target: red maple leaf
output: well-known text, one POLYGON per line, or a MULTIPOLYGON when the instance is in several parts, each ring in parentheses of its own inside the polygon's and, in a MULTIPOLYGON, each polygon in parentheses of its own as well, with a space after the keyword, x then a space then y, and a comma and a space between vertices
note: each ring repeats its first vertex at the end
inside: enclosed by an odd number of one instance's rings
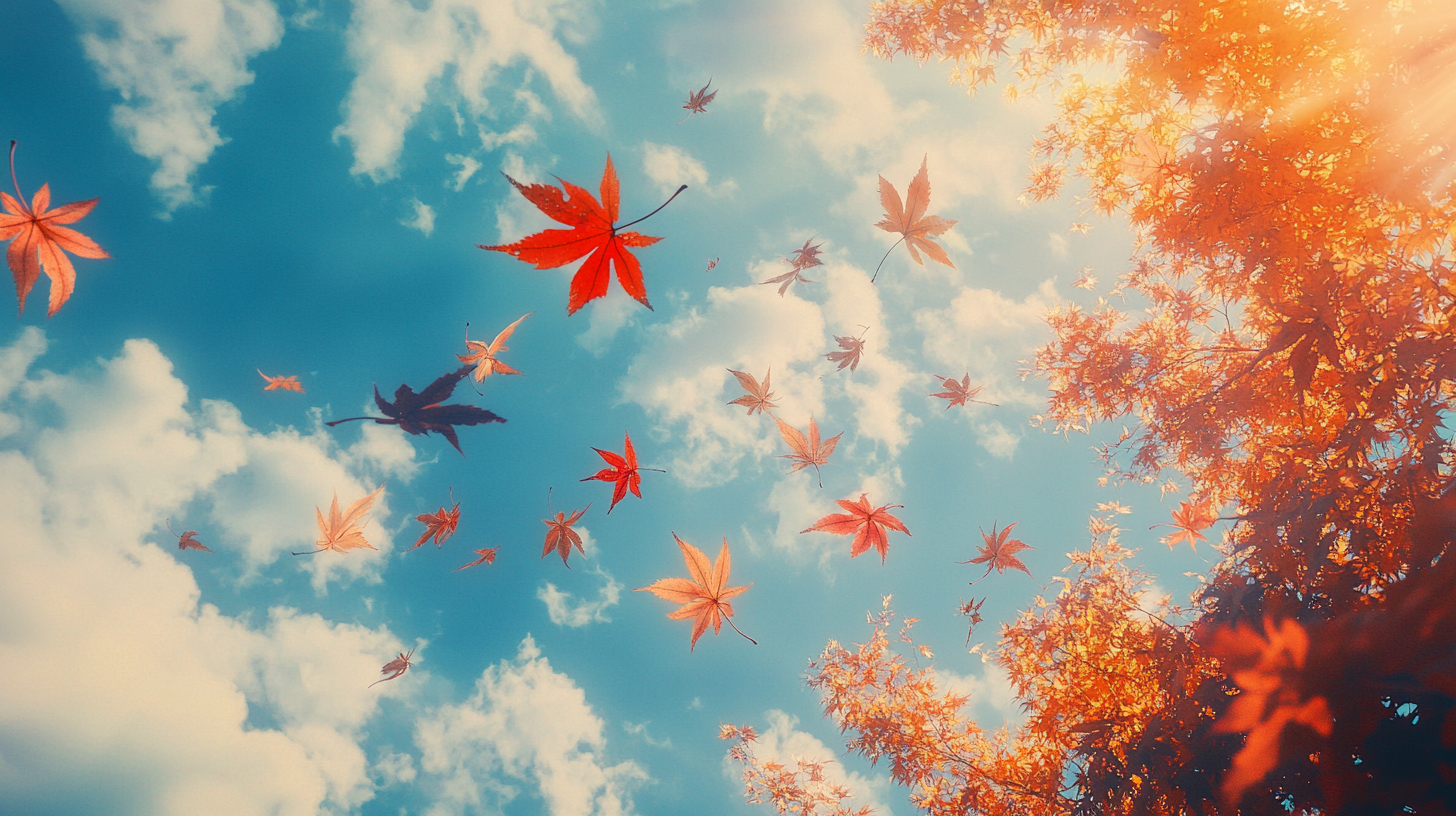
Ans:
POLYGON ((563 189, 543 184, 524 185, 507 175, 507 179, 529 201, 554 221, 573 227, 569 230, 547 229, 508 245, 476 245, 483 249, 505 252, 540 269, 556 268, 589 255, 572 279, 568 308, 571 315, 592 299, 606 296, 611 266, 615 268, 618 281, 627 293, 650 309, 638 260, 626 247, 647 247, 662 239, 621 230, 656 213, 688 186, 683 184, 662 206, 645 216, 620 227, 613 225, 618 216, 620 187, 609 153, 600 188, 601 203, 585 189, 558 178, 563 189))
POLYGON ((729 373, 733 374, 739 383, 748 392, 726 404, 737 404, 747 407, 747 415, 752 415, 756 410, 762 413, 767 413, 769 409, 779 407, 771 401, 775 396, 770 390, 771 367, 761 384, 750 374, 744 372, 728 369, 729 373))
MULTIPOLYGON (((437 548, 454 533, 459 521, 459 503, 455 502, 451 509, 447 510, 442 506, 435 514, 419 514, 416 519, 426 525, 425 531, 410 549, 418 548, 433 536, 437 548)), ((453 503, 453 489, 450 496, 453 503)))
POLYGON ((946 409, 958 405, 965 406, 968 401, 988 405, 995 406, 999 404, 973 399, 985 386, 979 386, 971 387, 968 371, 962 380, 958 380, 937 375, 932 375, 942 380, 941 387, 947 390, 940 393, 931 394, 932 397, 948 399, 946 409))
MULTIPOLYGON (((590 507, 590 502, 585 509, 574 511, 568 519, 564 512, 556 511, 554 519, 542 519, 548 527, 542 554, 543 558, 554 550, 558 552, 564 564, 569 568, 568 558, 572 545, 585 556, 580 535, 572 528, 590 507)), ((548 489, 548 515, 551 511, 550 504, 550 492, 548 489)))
POLYGON ((1218 520, 1218 513, 1214 508, 1211 500, 1205 499, 1197 502, 1186 501, 1181 503, 1178 509, 1173 512, 1173 521, 1172 525, 1162 524, 1152 526, 1173 526, 1177 531, 1159 539, 1172 549, 1180 542, 1187 541, 1196 552, 1196 542, 1208 540, 1200 531, 1209 527, 1218 520))
POLYGON ((608 514, 630 489, 634 496, 641 498, 639 470, 650 470, 658 472, 666 472, 656 468, 639 468, 629 434, 625 434, 625 453, 620 455, 609 451, 593 448, 610 466, 579 481, 597 480, 615 482, 612 500, 608 514))
MULTIPOLYGON (((1007 538, 1018 522, 1014 522, 998 532, 994 522, 992 534, 987 534, 982 530, 983 542, 978 557, 961 563, 968 564, 987 563, 987 571, 981 578, 989 574, 993 567, 1000 573, 1009 568, 1021 570, 1030 576, 1029 571, 1022 561, 1014 554, 1032 547, 1019 540, 1007 538)), ((979 578, 969 583, 974 584, 979 578)))
POLYGON ((712 82, 711 77, 707 84, 698 92, 689 91, 690 97, 682 107, 690 112, 678 124, 682 123, 696 113, 707 113, 705 106, 715 98, 717 91, 706 93, 712 82))
MULTIPOLYGON (((838 362, 838 370, 843 370, 847 365, 851 371, 855 371, 862 355, 865 343, 862 332, 859 337, 847 336, 836 336, 835 339, 842 350, 826 353, 826 358, 832 362, 838 362)), ((866 333, 869 328, 865 328, 866 333)))
POLYGON ((413 653, 413 648, 407 653, 400 653, 397 658, 388 662, 382 667, 381 672, 386 675, 380 679, 369 685, 371 686, 383 682, 397 678, 406 672, 412 664, 410 659, 413 653))
POLYGON ((888 542, 885 527, 910 535, 909 531, 897 517, 887 511, 891 508, 902 508, 902 505, 887 505, 871 509, 865 493, 856 501, 835 500, 838 505, 849 512, 845 514, 829 514, 820 519, 812 526, 800 532, 820 531, 842 535, 854 534, 851 550, 851 557, 857 556, 873 546, 880 552, 883 562, 887 554, 888 542))
MULTIPOLYGON (((816 422, 811 415, 808 430, 808 437, 771 414, 778 426, 781 436, 791 449, 792 453, 779 457, 790 459, 793 464, 791 473, 812 465, 819 475, 819 467, 825 464, 837 445, 842 433, 821 442, 820 435, 816 422)), ((818 482, 822 489, 822 474, 818 482)))
POLYGON ((481 557, 454 570, 455 571, 460 571, 483 563, 492 564, 495 560, 498 547, 479 549, 473 551, 481 557))
POLYGON ((10 167, 17 198, 0 191, 0 201, 5 211, 0 217, 0 240, 12 240, 7 253, 7 260, 15 281, 21 314, 28 295, 43 269, 51 281, 47 317, 52 316, 70 296, 74 288, 75 270, 65 251, 88 259, 110 258, 109 254, 87 236, 61 225, 75 222, 87 215, 100 198, 74 202, 49 210, 50 194, 47 182, 38 190, 29 206, 25 204, 14 172, 14 155, 18 142, 11 140, 10 167))
POLYGON ((199 542, 196 537, 198 531, 186 531, 179 535, 172 530, 170 523, 170 518, 167 522, 168 529, 173 535, 178 535, 179 540, 179 550, 184 550, 191 549, 212 552, 209 548, 199 542))

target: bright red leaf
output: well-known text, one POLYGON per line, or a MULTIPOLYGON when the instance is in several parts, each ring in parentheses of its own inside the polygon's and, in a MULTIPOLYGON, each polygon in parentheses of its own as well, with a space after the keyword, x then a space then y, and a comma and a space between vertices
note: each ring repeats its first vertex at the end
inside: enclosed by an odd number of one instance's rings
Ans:
MULTIPOLYGON (((482 249, 505 252, 540 269, 559 267, 588 255, 571 282, 568 313, 573 313, 592 300, 606 295, 611 268, 615 268, 617 279, 627 293, 650 309, 638 259, 626 248, 648 246, 662 239, 620 230, 657 212, 619 227, 614 224, 618 216, 620 187, 609 153, 600 187, 601 203, 584 189, 559 178, 563 189, 543 184, 524 185, 507 175, 507 179, 529 201, 553 220, 568 225, 571 229, 547 229, 508 245, 477 245, 482 249)), ((673 198, 687 186, 682 184, 673 198)))
MULTIPOLYGON (((590 502, 587 507, 573 512, 569 519, 562 511, 556 511, 554 519, 542 519, 548 527, 542 554, 543 558, 554 550, 559 554, 564 564, 569 568, 568 557, 573 546, 584 556, 581 537, 572 527, 590 507, 590 502)), ((550 513, 550 494, 548 490, 548 513, 550 513)))
POLYGON ((909 531, 899 519, 888 511, 892 508, 902 508, 902 505, 887 505, 872 509, 863 493, 857 501, 836 500, 837 505, 849 512, 829 514, 820 519, 811 527, 801 531, 801 534, 813 531, 820 531, 840 535, 854 534, 851 550, 851 557, 858 556, 873 546, 882 555, 882 564, 887 554, 888 543, 886 528, 902 532, 909 536, 909 531))
POLYGON ((593 448, 609 466, 579 481, 597 480, 615 482, 613 496, 608 514, 623 497, 629 489, 636 496, 641 498, 639 470, 652 470, 658 472, 666 472, 655 468, 639 468, 635 452, 630 439, 630 435, 626 433, 624 454, 620 455, 609 451, 593 448))
POLYGON ((992 534, 987 534, 982 530, 983 542, 978 557, 961 563, 970 564, 987 563, 987 570, 982 578, 989 574, 993 566, 999 574, 1009 568, 1021 570, 1030 576, 1028 569, 1015 553, 1032 548, 1019 540, 1007 538, 1018 522, 1014 522, 998 532, 994 523, 992 534))

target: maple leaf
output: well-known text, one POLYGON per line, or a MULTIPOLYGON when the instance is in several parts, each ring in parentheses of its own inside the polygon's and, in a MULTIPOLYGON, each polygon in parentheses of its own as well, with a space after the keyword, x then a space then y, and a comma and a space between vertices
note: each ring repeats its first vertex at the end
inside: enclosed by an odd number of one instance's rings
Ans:
POLYGON ((957 222, 940 217, 924 215, 931 196, 926 163, 928 155, 922 160, 922 166, 908 187, 904 206, 895 187, 880 175, 879 182, 881 201, 887 216, 874 225, 884 230, 900 233, 902 237, 889 249, 872 277, 872 283, 890 251, 903 240, 906 244, 914 261, 924 265, 917 250, 923 251, 934 260, 954 268, 954 265, 941 247, 926 236, 942 234, 957 222))
POLYGON ((739 383, 748 392, 726 404, 737 404, 747 407, 747 415, 752 415, 756 410, 765 414, 769 409, 779 407, 771 401, 775 396, 770 390, 771 367, 761 385, 753 376, 744 372, 728 369, 729 373, 733 374, 739 383))
MULTIPOLYGON (((543 558, 554 550, 558 552, 564 564, 569 568, 568 557, 573 545, 584 556, 581 537, 572 527, 590 507, 590 502, 585 509, 574 511, 568 519, 564 512, 556 511, 555 518, 542 520, 548 527, 542 554, 543 558)), ((550 513, 550 490, 548 490, 548 513, 550 513)))
POLYGON ((521 374, 521 372, 495 358, 498 353, 508 350, 508 346, 504 345, 517 327, 524 319, 535 313, 527 313, 501 331, 489 344, 479 341, 471 341, 468 337, 468 322, 466 328, 466 339, 467 351, 472 352, 466 356, 455 355, 462 362, 476 366, 472 376, 476 382, 481 382, 492 373, 509 374, 521 374))
POLYGON ((706 267, 705 272, 709 272, 713 270, 718 264, 721 256, 709 260, 706 267))
POLYGON ((886 505, 872 509, 864 493, 857 501, 836 500, 837 505, 850 512, 829 514, 820 519, 811 527, 801 531, 801 534, 813 531, 820 531, 840 535, 854 534, 851 549, 851 558, 866 552, 872 545, 882 555, 882 564, 887 554, 888 542, 885 527, 910 535, 909 531, 899 519, 888 511, 892 508, 902 508, 904 505, 886 505))
POLYGON ((627 247, 646 247, 662 239, 621 230, 656 214, 688 186, 683 185, 663 204, 651 213, 627 224, 617 226, 620 186, 609 152, 600 188, 601 202, 584 189, 559 178, 562 188, 541 184, 524 185, 507 175, 507 180, 529 201, 553 220, 571 226, 571 230, 547 229, 508 245, 478 245, 481 249, 505 252, 540 269, 556 268, 588 255, 572 279, 567 314, 573 314, 590 300, 605 296, 610 276, 609 266, 615 269, 618 282, 629 295, 651 309, 644 287, 640 263, 627 247))
POLYGON ((694 649, 697 640, 706 630, 709 624, 713 625, 715 635, 719 634, 724 620, 738 633, 756 645, 756 641, 740 631, 730 619, 734 612, 728 599, 745 592, 751 585, 732 587, 726 586, 731 568, 731 558, 725 536, 719 555, 711 565, 703 552, 675 535, 675 531, 672 536, 680 548, 691 579, 675 578, 661 579, 646 587, 636 588, 635 592, 648 591, 661 598, 684 606, 667 614, 668 618, 675 620, 696 617, 691 635, 690 652, 694 649))
POLYGON ((178 546, 180 551, 190 549, 212 552, 209 548, 199 542, 196 537, 198 531, 186 531, 179 535, 172 530, 170 523, 170 519, 167 519, 167 525, 168 529, 173 535, 178 535, 179 540, 178 546))
MULTIPOLYGON (((791 473, 812 465, 819 475, 819 466, 826 464, 843 432, 821 442, 816 422, 811 415, 807 438, 795 428, 774 417, 782 437, 792 450, 790 454, 779 456, 791 460, 792 464, 791 473)), ((822 489, 822 475, 818 483, 822 489)))
POLYGON ((386 663, 381 669, 381 673, 387 675, 369 685, 371 687, 379 683, 394 679, 405 673, 412 664, 410 659, 414 650, 412 649, 407 653, 400 653, 397 658, 386 663))
POLYGON ((968 371, 962 380, 958 380, 938 375, 933 375, 942 381, 941 386, 945 391, 938 393, 931 394, 932 397, 948 399, 946 409, 958 405, 964 406, 969 402, 997 406, 999 404, 973 399, 985 386, 971 387, 968 371))
POLYGON ((957 563, 970 564, 987 563, 987 571, 971 585, 988 575, 994 566, 999 575, 1009 568, 1021 570, 1030 576, 1029 570, 1014 553, 1033 548, 1019 540, 1007 538, 1018 522, 1014 522, 998 532, 994 523, 992 534, 987 534, 981 530, 984 542, 979 551, 979 556, 971 560, 957 563))
POLYGON ((700 90, 696 92, 689 90, 690 97, 682 107, 690 112, 677 124, 682 123, 696 113, 707 113, 705 106, 713 100, 717 92, 707 93, 708 88, 712 83, 711 77, 707 84, 700 90))
POLYGON ((770 278, 761 282, 762 286, 777 283, 782 283, 777 293, 783 296, 790 285, 795 282, 806 283, 815 283, 816 281, 804 278, 800 273, 800 267, 795 267, 788 272, 781 275, 770 278))
MULTIPOLYGON (((834 351, 826 354, 826 358, 832 362, 838 362, 838 370, 843 370, 847 365, 851 371, 855 371, 863 353, 864 344, 863 331, 859 337, 847 336, 835 336, 835 340, 842 349, 838 351, 834 351)), ((865 332, 869 331, 866 326, 865 332)))
POLYGON ((460 571, 483 563, 492 564, 495 560, 498 547, 494 547, 483 549, 477 549, 473 551, 481 557, 454 570, 452 571, 460 571))
POLYGON ((258 372, 267 382, 263 390, 268 391, 281 389, 295 391, 299 393, 304 393, 304 388, 297 379, 297 375, 280 376, 274 377, 264 374, 259 369, 258 372))
MULTIPOLYGON (((434 514, 420 514, 415 518, 426 525, 426 530, 409 550, 420 547, 433 536, 438 549, 444 540, 448 539, 455 531, 459 521, 459 503, 455 502, 450 510, 446 510, 443 506, 434 514)), ((453 502, 453 489, 450 497, 453 502)))
POLYGON ((49 210, 50 194, 48 183, 42 185, 28 207, 24 202, 14 171, 14 156, 18 141, 11 140, 10 167, 16 198, 0 191, 0 201, 5 211, 0 217, 0 240, 11 240, 6 259, 14 277, 21 314, 28 295, 43 269, 51 282, 47 317, 52 316, 70 297, 75 285, 75 270, 66 252, 87 258, 99 259, 111 257, 91 239, 71 228, 60 226, 80 220, 94 208, 99 198, 75 202, 49 210))
POLYGON ((823 264, 818 257, 822 243, 810 245, 813 238, 809 238, 804 242, 803 246, 791 252, 792 257, 783 259, 792 264, 795 269, 800 270, 823 264))
POLYGON ((321 535, 317 542, 319 549, 293 555, 313 554, 327 550, 342 552, 358 548, 376 549, 365 540, 361 527, 366 513, 374 501, 384 489, 383 483, 375 491, 355 501, 341 514, 336 491, 333 496, 327 521, 323 516, 322 511, 316 507, 317 522, 321 535))
POLYGON ((615 482, 612 500, 608 514, 630 489, 634 496, 641 498, 639 470, 649 470, 657 472, 666 472, 655 468, 639 468, 634 449, 630 440, 630 435, 626 433, 624 454, 620 455, 609 451, 593 448, 609 465, 593 475, 579 481, 597 480, 615 482))
POLYGON ((987 598, 983 598, 979 601, 962 601, 958 608, 958 614, 968 617, 969 621, 968 632, 966 642, 968 646, 974 631, 974 627, 984 621, 979 611, 987 598))
POLYGON ((1172 524, 1160 524, 1149 527, 1170 526, 1177 528, 1175 532, 1162 537, 1160 541, 1172 549, 1180 542, 1187 541, 1192 549, 1196 551, 1196 542, 1208 540, 1200 531, 1209 527, 1218 520, 1218 514, 1210 498, 1195 502, 1185 501, 1174 511, 1172 524))
POLYGON ((472 369, 467 365, 438 378, 417 395, 406 383, 398 386, 393 403, 382 399, 375 384, 374 393, 375 402, 387 418, 361 416, 324 423, 331 427, 341 423, 360 420, 371 420, 378 424, 395 424, 408 433, 418 435, 433 432, 441 434, 463 455, 454 426, 459 425, 469 426, 506 420, 490 411, 479 407, 459 404, 441 405, 442 401, 450 396, 456 386, 472 369))

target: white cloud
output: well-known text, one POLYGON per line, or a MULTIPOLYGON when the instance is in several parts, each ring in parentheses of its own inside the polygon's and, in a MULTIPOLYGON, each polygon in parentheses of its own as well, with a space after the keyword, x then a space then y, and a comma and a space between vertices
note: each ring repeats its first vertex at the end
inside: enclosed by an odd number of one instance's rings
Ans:
POLYGON ((593 571, 605 580, 594 601, 583 599, 578 601, 572 593, 562 591, 549 582, 538 589, 537 598, 545 603, 550 619, 554 624, 577 628, 596 622, 611 622, 605 611, 619 602, 621 586, 610 574, 598 567, 593 571))
MULTIPOLYGON (((71 375, 43 373, 15 383, 13 370, 0 364, 11 415, 24 427, 0 453, 0 519, 5 519, 5 547, 0 548, 0 619, 7 623, 0 656, 8 669, 0 709, 0 788, 7 803, 22 810, 91 810, 122 814, 304 814, 356 808, 374 795, 359 741, 381 695, 407 694, 406 685, 368 689, 365 683, 401 644, 389 633, 276 606, 259 627, 202 603, 189 563, 229 558, 224 536, 202 535, 215 552, 178 554, 174 543, 153 544, 152 533, 223 479, 252 467, 250 443, 267 438, 242 426, 232 406, 213 401, 194 417, 185 408, 187 392, 155 345, 133 340, 97 370, 71 375)), ((0 355, 5 363, 39 353, 44 339, 33 329, 0 355)))
MULTIPOLYGON (((759 732, 756 740, 751 743, 753 756, 760 761, 780 763, 791 771, 798 762, 823 763, 822 780, 825 786, 840 786, 851 794, 843 803, 848 812, 868 806, 874 813, 892 816, 893 812, 886 801, 891 791, 890 780, 881 774, 873 777, 846 770, 836 757, 838 753, 811 734, 797 729, 798 718, 776 709, 764 713, 769 728, 759 732)), ((724 774, 735 781, 742 778, 743 765, 726 756, 723 761, 724 774)))
POLYGON ((892 457, 908 442, 908 430, 919 420, 904 413, 899 396, 917 376, 906 364, 892 356, 889 350, 895 347, 892 333, 887 325, 879 294, 868 273, 852 265, 830 262, 823 267, 829 295, 823 311, 832 334, 839 336, 858 336, 865 330, 866 346, 859 365, 854 371, 844 369, 827 376, 833 377, 856 406, 854 414, 858 438, 883 443, 892 457))
MULTIPOLYGON (((344 120, 335 131, 335 139, 346 139, 353 145, 354 163, 350 171, 379 181, 395 176, 405 134, 429 97, 429 87, 450 69, 456 97, 476 119, 493 113, 488 93, 498 82, 501 69, 522 62, 545 78, 556 97, 578 118, 594 127, 601 120, 594 91, 582 80, 576 60, 567 52, 557 34, 571 39, 588 12, 586 2, 570 0, 356 0, 347 35, 348 53, 357 75, 343 104, 344 120)), ((515 98, 531 114, 530 99, 515 98)), ((482 131, 483 144, 493 146, 482 131)))
POLYGON ((416 198, 412 198, 411 202, 414 213, 413 219, 401 219, 399 223, 407 227, 419 230, 427 237, 432 233, 434 227, 435 215, 433 208, 416 198))
POLYGON ((645 311, 644 307, 618 286, 610 286, 606 296, 593 301, 587 310, 588 328, 576 337, 576 343, 596 357, 601 358, 610 350, 612 342, 622 329, 634 323, 640 311, 645 311))
POLYGON ((482 166, 481 162, 468 155, 446 154, 445 158, 449 163, 461 166, 451 183, 454 191, 460 192, 465 184, 482 166))
POLYGON ((159 163, 151 179, 152 190, 163 200, 167 212, 199 200, 192 180, 195 172, 225 140, 212 121, 218 106, 232 98, 255 78, 246 68, 248 59, 279 44, 284 23, 270 0, 142 0, 120 3, 109 0, 60 0, 62 5, 82 29, 81 44, 106 84, 118 90, 124 102, 112 108, 113 122, 138 154, 159 163))
POLYGON ((730 179, 715 185, 709 185, 709 175, 703 164, 686 151, 675 146, 643 142, 643 167, 648 178, 658 185, 659 191, 668 196, 684 184, 695 189, 701 188, 707 195, 717 197, 737 190, 737 183, 730 179))
POLYGON ((1050 337, 1045 320, 1047 312, 1061 301, 1050 279, 1018 302, 992 290, 964 286, 944 309, 922 309, 915 313, 916 322, 924 331, 924 354, 939 375, 960 377, 969 372, 973 383, 985 386, 979 397, 1001 405, 1040 406, 1044 397, 1022 385, 1016 375, 1018 361, 1029 359, 1035 348, 1050 337))
POLYGON ((379 786, 385 788, 412 783, 416 778, 417 772, 412 755, 385 750, 371 767, 371 774, 379 780, 379 786))
POLYGON ((968 697, 966 707, 972 717, 982 729, 989 732, 1004 726, 1011 730, 1025 719, 1006 670, 993 662, 987 662, 981 674, 960 674, 941 668, 932 668, 931 673, 939 691, 953 693, 968 697))
POLYGON ((633 761, 606 765, 603 723, 587 703, 584 692, 566 675, 553 670, 529 635, 522 641, 516 657, 487 668, 476 682, 474 694, 463 704, 443 706, 418 719, 414 740, 421 751, 421 765, 435 797, 427 816, 499 811, 518 795, 517 783, 533 784, 551 816, 622 816, 633 812, 630 791, 648 777, 633 761))

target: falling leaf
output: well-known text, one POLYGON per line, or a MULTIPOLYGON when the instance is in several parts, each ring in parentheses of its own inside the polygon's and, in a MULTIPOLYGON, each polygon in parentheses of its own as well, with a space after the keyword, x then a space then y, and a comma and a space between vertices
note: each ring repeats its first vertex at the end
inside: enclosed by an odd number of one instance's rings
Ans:
POLYGON ((626 434, 624 455, 592 448, 610 465, 594 474, 579 481, 597 480, 615 482, 612 500, 608 513, 623 499, 629 489, 637 497, 642 497, 639 489, 640 477, 639 470, 650 470, 658 472, 666 472, 656 468, 639 468, 629 434, 626 434))
MULTIPOLYGON (((646 247, 662 239, 619 230, 645 219, 665 207, 667 202, 646 216, 619 227, 614 224, 618 216, 620 186, 609 153, 600 187, 601 203, 584 189, 561 179, 562 189, 542 184, 524 185, 507 175, 507 179, 529 201, 553 220, 571 226, 571 230, 547 229, 508 245, 476 245, 483 249, 505 252, 540 269, 556 268, 589 255, 572 279, 567 313, 574 313, 590 300, 605 296, 610 276, 609 266, 615 269, 618 282, 628 294, 650 309, 642 277, 640 262, 626 247, 646 247)), ((688 186, 681 185, 668 202, 688 186)))
POLYGON ((527 313, 501 331, 488 345, 480 341, 471 341, 468 337, 468 323, 466 330, 466 339, 467 351, 472 352, 466 356, 455 355, 462 362, 476 365, 473 375, 475 382, 481 382, 492 373, 509 374, 521 374, 521 372, 496 359, 496 354, 509 349, 505 344, 519 324, 533 313, 527 313))
MULTIPOLYGON (((790 459, 793 464, 791 473, 812 465, 819 475, 819 466, 826 464, 843 432, 821 442, 816 422, 811 415, 807 438, 795 428, 774 417, 784 440, 792 449, 792 453, 779 457, 790 459)), ((822 489, 822 476, 819 484, 822 489)))
POLYGON ((172 530, 170 523, 170 519, 167 519, 167 525, 168 529, 173 535, 178 535, 179 541, 178 544, 179 550, 184 550, 191 549, 212 552, 209 548, 199 542, 196 537, 198 531, 185 531, 179 535, 172 530))
POLYGON ((729 373, 733 374, 747 393, 726 404, 737 404, 747 407, 747 415, 752 415, 756 410, 762 413, 766 413, 768 409, 779 407, 771 401, 775 396, 770 390, 771 367, 761 385, 753 376, 744 372, 728 369, 729 373))
POLYGON ((381 682, 394 679, 402 675, 410 668, 413 648, 407 653, 400 653, 397 658, 388 662, 382 668, 380 672, 386 676, 370 684, 370 687, 381 682))
POLYGON ((376 549, 365 540, 361 527, 366 513, 374 501, 384 489, 383 483, 375 491, 355 501, 341 514, 339 509, 337 493, 334 493, 327 521, 320 510, 316 507, 317 522, 321 536, 317 541, 319 549, 303 553, 293 553, 294 555, 309 554, 330 550, 341 552, 358 548, 376 549))
POLYGON ((387 418, 367 417, 355 417, 324 423, 331 427, 341 423, 359 420, 371 420, 378 424, 394 424, 410 434, 426 434, 431 431, 441 434, 463 455, 454 426, 458 425, 469 426, 506 420, 490 411, 473 406, 457 404, 441 406, 440 402, 449 397, 458 383, 470 372, 471 367, 467 365, 439 377, 418 394, 405 383, 397 388, 394 403, 383 400, 375 385, 374 394, 376 404, 387 418))
POLYGON ((1096 276, 1091 273, 1092 266, 1082 267, 1079 271, 1079 277, 1071 283, 1075 287, 1082 288, 1090 291, 1095 289, 1098 280, 1096 276))
POLYGON ((264 374, 259 369, 258 372, 267 382, 263 390, 268 391, 281 389, 295 391, 299 393, 304 393, 304 388, 297 379, 297 375, 291 375, 274 377, 264 374))
POLYGON ((678 124, 682 123, 696 113, 707 113, 705 106, 713 100, 717 92, 707 93, 708 88, 712 83, 711 77, 707 84, 700 90, 696 92, 689 90, 690 97, 682 107, 690 112, 678 124))
MULTIPOLYGON (((569 519, 560 511, 556 511, 554 519, 542 519, 548 527, 542 554, 543 558, 554 550, 558 552, 564 564, 569 568, 568 557, 573 545, 584 556, 581 537, 572 527, 590 507, 590 502, 587 507, 573 512, 569 519)), ((550 493, 548 489, 548 513, 550 513, 550 493)))
POLYGON ((709 272, 713 270, 718 264, 720 260, 720 257, 716 257, 709 260, 706 267, 705 272, 709 272))
POLYGON ((887 505, 871 509, 865 493, 856 501, 836 500, 837 505, 850 512, 829 514, 820 519, 811 527, 801 531, 801 534, 813 531, 820 531, 840 535, 854 534, 851 550, 851 558, 866 552, 872 545, 882 555, 882 564, 887 554, 888 542, 885 527, 910 535, 909 531, 897 517, 887 511, 892 508, 902 508, 904 505, 887 505))
POLYGON ((999 404, 973 399, 985 386, 971 387, 968 371, 962 380, 958 380, 937 375, 933 375, 942 381, 941 386, 945 391, 938 393, 932 393, 931 397, 948 399, 946 409, 958 405, 964 406, 969 402, 995 406, 999 404))
POLYGON ((819 259, 819 254, 822 243, 810 245, 813 238, 805 240, 803 246, 793 251, 790 258, 785 258, 797 271, 815 266, 822 265, 822 260, 819 259))
POLYGON ((800 273, 801 267, 795 267, 788 272, 781 275, 770 278, 761 282, 762 286, 777 283, 782 283, 777 293, 783 296, 790 285, 795 282, 806 283, 815 283, 816 281, 804 278, 800 273))
MULTIPOLYGON (((443 506, 434 514, 420 514, 415 518, 426 525, 426 530, 409 550, 420 547, 433 536, 438 549, 444 540, 448 539, 455 531, 459 521, 459 503, 455 502, 450 510, 446 510, 443 506)), ((453 502, 453 490, 450 496, 453 502)))
POLYGON ((691 636, 690 651, 694 650, 697 639, 706 631, 709 624, 713 625, 715 635, 719 634, 724 619, 741 635, 757 646, 756 641, 740 631, 731 620, 734 611, 728 599, 745 592, 751 585, 732 587, 726 586, 731 568, 731 560, 726 538, 714 563, 710 564, 702 551, 678 538, 674 531, 673 536, 680 548, 691 579, 675 578, 661 579, 646 587, 637 588, 633 591, 649 591, 660 598, 684 605, 666 616, 674 620, 696 617, 691 636))
POLYGON ((861 358, 865 343, 862 332, 860 337, 846 336, 836 336, 835 339, 842 350, 828 353, 826 357, 829 361, 838 363, 838 370, 843 370, 847 365, 852 372, 856 370, 861 358))
MULTIPOLYGON (((924 215, 931 196, 926 163, 928 154, 922 161, 921 168, 910 184, 904 207, 895 187, 880 175, 879 180, 880 197, 887 216, 874 225, 886 231, 900 233, 916 263, 924 265, 917 250, 922 250, 934 260, 955 268, 943 249, 926 236, 942 234, 957 222, 940 217, 924 215)), ((881 267, 877 266, 872 283, 881 267)))
POLYGON ((969 621, 968 635, 966 640, 967 646, 974 631, 975 626, 984 621, 979 611, 986 600, 987 599, 983 598, 979 601, 962 601, 959 606, 958 610, 958 614, 968 617, 969 621))
POLYGON ((498 547, 473 550, 480 557, 473 561, 453 570, 454 571, 460 571, 483 563, 492 564, 495 560, 498 547))
POLYGON ((981 530, 984 542, 980 549, 978 557, 961 563, 966 564, 987 563, 987 570, 982 578, 989 574, 993 566, 999 574, 1009 568, 1021 570, 1030 576, 1028 569, 1015 553, 1031 548, 1022 541, 1008 538, 1011 531, 1019 522, 1014 522, 997 532, 994 522, 992 534, 987 534, 981 530))
POLYGON ((43 270, 51 281, 47 317, 54 315, 70 296, 75 285, 75 270, 66 252, 87 258, 99 259, 111 257, 89 238, 73 229, 59 225, 77 222, 93 209, 99 198, 75 202, 49 210, 50 194, 47 182, 36 192, 30 206, 26 205, 15 176, 14 155, 18 143, 12 139, 10 154, 10 168, 17 198, 0 191, 0 201, 6 213, 0 215, 0 240, 12 240, 7 253, 7 260, 15 281, 21 314, 28 295, 43 270))
POLYGON ((1209 527, 1218 520, 1218 513, 1209 498, 1196 502, 1185 501, 1172 513, 1173 521, 1171 525, 1161 524, 1152 526, 1173 526, 1177 531, 1159 539, 1172 550, 1179 542, 1187 541, 1192 549, 1196 551, 1196 541, 1207 541, 1200 531, 1209 527))

